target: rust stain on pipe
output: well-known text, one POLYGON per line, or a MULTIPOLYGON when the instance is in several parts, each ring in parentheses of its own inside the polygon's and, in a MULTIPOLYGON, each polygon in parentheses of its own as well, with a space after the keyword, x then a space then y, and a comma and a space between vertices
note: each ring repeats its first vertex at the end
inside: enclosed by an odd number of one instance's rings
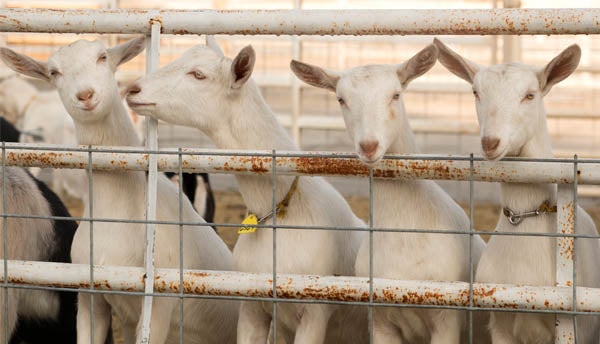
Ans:
MULTIPOLYGON (((574 234, 575 219, 574 210, 574 202, 570 202, 563 205, 562 208, 562 213, 566 215, 566 223, 562 224, 562 228, 559 229, 562 234, 574 234)), ((569 237, 561 237, 557 239, 560 249, 559 254, 565 259, 569 261, 573 261, 574 257, 574 239, 569 237)))

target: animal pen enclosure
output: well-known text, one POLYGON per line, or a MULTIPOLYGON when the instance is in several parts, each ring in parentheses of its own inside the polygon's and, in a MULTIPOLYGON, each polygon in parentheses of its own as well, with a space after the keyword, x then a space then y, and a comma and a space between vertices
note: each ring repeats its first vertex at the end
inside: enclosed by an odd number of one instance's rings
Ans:
MULTIPOLYGON (((65 168, 80 168, 88 170, 129 170, 148 171, 147 214, 146 267, 124 267, 13 261, 4 259, 2 288, 64 288, 92 294, 118 293, 144 296, 142 342, 148 342, 152 297, 204 298, 271 301, 275 305, 280 302, 305 302, 360 305, 368 307, 414 307, 460 309, 474 312, 486 310, 549 313, 557 314, 557 343, 577 342, 573 326, 573 316, 600 312, 600 289, 576 286, 573 256, 579 236, 574 233, 578 185, 600 185, 600 160, 572 158, 544 159, 507 159, 498 163, 490 163, 474 156, 390 156, 371 170, 360 163, 353 154, 325 152, 223 151, 212 149, 158 149, 157 121, 149 119, 146 149, 111 147, 63 147, 47 145, 2 144, 2 168, 9 166, 65 168), (215 271, 187 271, 183 269, 154 269, 153 261, 154 235, 156 205, 156 178, 158 171, 246 174, 279 175, 312 175, 366 177, 372 183, 372 178, 458 180, 468 192, 472 210, 474 182, 534 182, 559 184, 557 233, 551 236, 558 238, 556 254, 557 273, 555 286, 525 286, 475 283, 471 282, 439 281, 411 281, 343 276, 292 275, 278 273, 262 274, 215 271)), ((0 31, 7 32, 144 34, 150 37, 146 60, 148 73, 158 68, 160 39, 162 35, 186 34, 253 35, 525 35, 600 34, 600 9, 521 10, 517 9, 457 10, 380 10, 348 11, 319 10, 241 11, 106 10, 51 11, 47 10, 0 9, 0 31)), ((275 226, 273 250, 277 232, 291 229, 354 230, 372 232, 392 230, 379 228, 326 228, 275 226)), ((123 220, 90 217, 76 220, 93 222, 114 222, 123 220)), ((7 214, 4 208, 3 218, 28 216, 21 214, 7 214)), ((298 140, 300 123, 291 123, 298 140)), ((471 226, 468 236, 481 234, 471 226)), ((393 232, 417 232, 409 229, 398 229, 393 232)), ((217 224, 237 228, 238 224, 217 224)), ((508 235, 535 235, 508 232, 508 235)), ((181 222, 166 223, 177 227, 181 222)), ((278 266, 274 253, 273 267, 278 266)))

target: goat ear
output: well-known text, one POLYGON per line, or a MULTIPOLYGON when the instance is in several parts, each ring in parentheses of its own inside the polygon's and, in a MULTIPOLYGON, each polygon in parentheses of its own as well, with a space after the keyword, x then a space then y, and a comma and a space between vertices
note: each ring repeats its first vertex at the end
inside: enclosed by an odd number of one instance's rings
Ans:
POLYGON ((17 72, 35 78, 44 80, 49 82, 50 80, 48 76, 47 68, 47 64, 36 60, 27 56, 19 54, 15 52, 10 49, 2 47, 4 48, 0 48, 0 57, 8 67, 17 72))
POLYGON ((319 67, 310 65, 293 59, 290 63, 290 67, 294 74, 301 80, 310 85, 320 88, 323 88, 335 92, 340 77, 334 71, 327 71, 319 67))
POLYGON ((110 60, 111 65, 115 68, 120 65, 132 59, 144 50, 146 46, 146 39, 144 35, 135 39, 133 39, 124 43, 108 49, 108 53, 110 60))
POLYGON ((439 50, 438 60, 451 72, 457 76, 472 84, 475 74, 479 71, 480 67, 475 63, 462 57, 448 47, 438 39, 434 37, 434 44, 439 50))
POLYGON ((540 90, 544 96, 548 93, 552 86, 565 79, 576 70, 580 60, 581 54, 581 49, 577 44, 573 44, 564 50, 547 64, 544 69, 538 72, 538 78, 540 85, 540 90))
POLYGON ((224 57, 224 54, 213 35, 206 35, 206 43, 207 47, 208 47, 215 52, 218 56, 223 57, 224 57))
POLYGON ((436 46, 432 44, 430 44, 410 59, 398 67, 397 72, 398 78, 399 78, 403 88, 406 88, 409 82, 425 73, 433 67, 437 60, 438 56, 438 50, 436 46))
POLYGON ((252 73, 255 61, 255 54, 254 50, 250 44, 241 50, 232 62, 231 67, 232 81, 231 88, 237 89, 241 87, 250 77, 252 73))

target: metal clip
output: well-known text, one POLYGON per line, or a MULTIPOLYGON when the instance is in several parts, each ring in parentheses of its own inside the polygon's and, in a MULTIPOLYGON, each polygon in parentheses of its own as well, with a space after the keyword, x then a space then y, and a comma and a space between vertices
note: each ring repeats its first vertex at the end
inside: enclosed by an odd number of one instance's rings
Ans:
POLYGON ((274 213, 272 210, 271 212, 270 212, 262 217, 258 219, 258 224, 261 224, 273 217, 274 213))
POLYGON ((540 211, 539 209, 533 210, 535 211, 526 212, 519 214, 515 214, 512 210, 508 208, 504 208, 503 210, 504 214, 508 219, 509 223, 513 225, 517 225, 522 222, 525 218, 530 217, 537 216, 543 213, 545 213, 545 211, 540 211))

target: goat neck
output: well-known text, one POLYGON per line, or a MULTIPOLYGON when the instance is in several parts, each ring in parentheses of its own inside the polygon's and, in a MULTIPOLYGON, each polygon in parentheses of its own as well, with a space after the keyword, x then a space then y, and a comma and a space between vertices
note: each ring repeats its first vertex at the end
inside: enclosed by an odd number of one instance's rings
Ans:
MULTIPOLYGON (((273 113, 260 94, 257 86, 250 80, 240 91, 239 97, 229 104, 228 124, 213 128, 207 133, 220 149, 237 149, 298 151, 298 149, 284 129, 277 121, 273 113)), ((261 216, 269 212, 272 208, 272 177, 255 175, 251 176, 236 175, 240 191, 245 202, 250 208, 249 210, 261 216)), ((293 177, 276 177, 277 188, 276 199, 278 201, 284 198, 292 183, 293 177)))
MULTIPOLYGON (((527 183, 500 183, 501 199, 501 208, 507 207, 517 213, 521 213, 535 210, 545 201, 549 201, 550 205, 555 205, 557 188, 555 184, 527 183)), ((547 123, 544 109, 542 107, 538 123, 538 127, 533 137, 526 143, 515 157, 534 158, 553 158, 550 138, 547 127, 547 123)), ((518 231, 520 226, 511 226, 510 231, 518 231)), ((532 230, 529 227, 528 231, 532 230)))

